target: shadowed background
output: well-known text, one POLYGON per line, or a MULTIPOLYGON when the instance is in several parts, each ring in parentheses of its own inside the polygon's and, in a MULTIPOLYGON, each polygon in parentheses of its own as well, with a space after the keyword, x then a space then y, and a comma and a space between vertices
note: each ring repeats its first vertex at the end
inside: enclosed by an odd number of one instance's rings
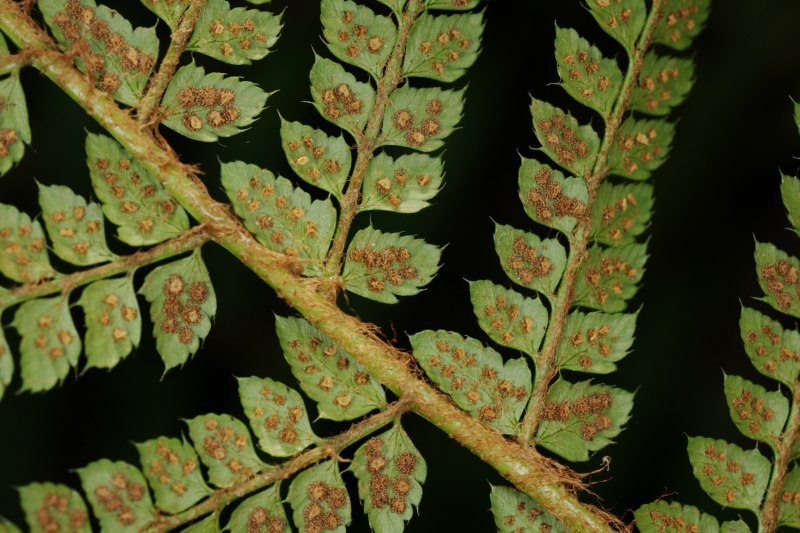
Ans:
MULTIPOLYGON (((617 444, 598 453, 589 464, 574 465, 580 471, 596 470, 605 454, 611 457, 611 470, 594 476, 594 490, 610 509, 630 520, 629 510, 663 495, 697 505, 721 517, 734 518, 736 512, 720 512, 694 481, 685 451, 686 434, 727 438, 749 448, 752 444, 738 435, 728 416, 722 388, 723 372, 745 375, 773 390, 778 385, 757 375, 745 356, 737 331, 740 301, 763 308, 752 298, 759 294, 752 257, 754 237, 774 242, 798 255, 800 247, 788 230, 779 196, 779 171, 796 174, 800 140, 791 118, 790 94, 800 98, 800 39, 796 39, 800 3, 790 0, 717 0, 707 29, 694 46, 698 78, 692 95, 682 108, 672 156, 656 175, 656 207, 649 249, 651 256, 642 289, 630 308, 642 307, 634 350, 615 373, 597 380, 637 391, 633 418, 617 444)), ((417 234, 436 244, 447 244, 440 273, 424 293, 387 307, 351 295, 349 309, 407 347, 406 334, 429 328, 453 330, 485 340, 472 314, 465 280, 488 279, 509 285, 493 252, 493 220, 532 229, 517 198, 518 152, 532 157, 534 141, 528 109, 529 93, 554 102, 599 127, 600 119, 570 100, 559 87, 553 55, 554 22, 577 29, 611 56, 623 51, 601 31, 578 1, 542 2, 497 0, 486 7, 487 25, 483 53, 469 74, 464 121, 446 143, 446 185, 433 206, 417 215, 372 214, 377 228, 417 234)), ((185 430, 181 420, 212 411, 242 416, 234 376, 268 376, 295 385, 274 335, 273 313, 291 313, 267 286, 217 245, 203 249, 220 303, 216 321, 202 349, 185 368, 164 375, 146 322, 141 348, 111 372, 93 370, 55 390, 37 395, 8 393, 0 404, 0 514, 23 524, 14 486, 51 479, 77 486, 77 477, 70 470, 102 457, 138 463, 132 443, 185 430)), ((274 54, 251 67, 233 68, 199 57, 205 66, 248 77, 273 94, 261 119, 248 131, 213 147, 166 133, 185 162, 201 164, 210 193, 222 200, 217 161, 244 160, 292 177, 280 148, 278 115, 321 127, 324 123, 309 104, 308 74, 315 50, 324 54, 317 0, 277 0, 274 10, 286 8, 284 32, 274 54)), ((34 139, 21 165, 0 181, 0 200, 37 214, 35 182, 66 184, 87 197, 91 192, 82 149, 86 131, 101 131, 80 108, 34 70, 23 72, 34 139)), ((403 423, 429 464, 420 515, 410 522, 410 531, 491 531, 494 527, 489 508, 489 483, 503 483, 497 474, 424 420, 410 414, 403 423)), ((136 2, 108 1, 137 24, 151 24, 154 18, 136 2)), ((369 530, 357 504, 353 531, 369 530)), ((315 427, 324 436, 341 427, 321 420, 315 427)), ((371 217, 362 214, 356 225, 364 226, 371 217)), ((159 25, 159 35, 166 39, 166 26, 159 25)), ((127 250, 112 239, 116 252, 127 250)))

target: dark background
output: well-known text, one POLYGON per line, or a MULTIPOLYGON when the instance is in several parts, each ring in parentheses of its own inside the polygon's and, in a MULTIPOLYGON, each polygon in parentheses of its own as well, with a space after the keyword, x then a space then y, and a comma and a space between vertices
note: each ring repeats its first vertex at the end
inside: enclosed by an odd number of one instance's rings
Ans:
MULTIPOLYGON (((692 51, 698 63, 695 91, 679 111, 680 121, 672 156, 655 178, 657 201, 649 250, 651 255, 642 290, 631 308, 642 307, 634 352, 621 363, 619 372, 599 379, 637 392, 633 418, 617 444, 602 451, 588 464, 573 465, 582 472, 597 469, 604 454, 611 457, 611 470, 594 476, 594 490, 611 510, 630 520, 629 510, 663 495, 694 504, 725 518, 737 513, 720 511, 693 480, 685 451, 686 435, 704 435, 730 439, 748 448, 753 445, 738 435, 728 417, 722 389, 723 372, 743 374, 771 388, 777 387, 753 371, 742 349, 737 329, 740 301, 760 307, 752 256, 754 236, 800 254, 797 239, 788 231, 779 196, 779 169, 795 175, 800 143, 791 115, 790 94, 800 98, 800 43, 796 37, 800 3, 792 0, 717 0, 707 28, 692 51)), ((492 248, 492 220, 530 228, 516 195, 518 152, 531 157, 534 141, 527 107, 531 93, 573 110, 581 118, 599 125, 599 119, 569 100, 558 86, 553 54, 554 22, 576 28, 611 55, 623 55, 615 43, 599 30, 580 2, 497 1, 486 6, 487 24, 483 54, 469 74, 465 119, 446 147, 446 186, 432 207, 417 215, 374 214, 372 223, 384 230, 404 230, 446 247, 443 270, 426 291, 395 306, 382 306, 351 296, 349 309, 407 345, 404 333, 429 328, 451 329, 486 340, 473 318, 465 279, 489 279, 507 284, 492 248)), ((181 419, 212 411, 241 415, 233 376, 267 376, 293 383, 273 330, 273 312, 290 312, 262 282, 223 250, 211 244, 204 250, 220 304, 215 324, 201 352, 184 368, 162 376, 162 365, 146 332, 140 349, 111 372, 93 370, 43 395, 8 393, 0 404, 0 514, 23 523, 13 486, 49 479, 77 486, 77 477, 70 470, 102 457, 137 462, 132 442, 183 431, 181 419)), ((322 53, 317 0, 278 0, 273 8, 285 10, 285 27, 275 53, 250 68, 223 68, 257 82, 268 91, 277 90, 261 119, 247 132, 212 147, 166 133, 185 161, 202 165, 211 192, 221 200, 217 161, 241 159, 292 176, 280 150, 277 113, 321 127, 324 123, 309 105, 308 77, 313 48, 322 53)), ((21 166, 0 180, 0 200, 37 214, 35 182, 68 184, 83 195, 91 194, 83 153, 85 130, 100 131, 78 106, 32 69, 23 74, 35 139, 21 166)), ((419 417, 407 416, 404 424, 428 462, 429 475, 419 516, 410 523, 411 531, 494 530, 488 500, 489 484, 503 482, 493 471, 419 417)), ((108 2, 139 24, 152 24, 153 17, 136 2, 108 2)), ((318 433, 330 434, 340 427, 321 420, 318 433)), ((359 509, 352 531, 368 530, 359 509)), ((201 62, 216 70, 224 67, 204 57, 201 62)), ((118 252, 127 250, 112 240, 118 252)))

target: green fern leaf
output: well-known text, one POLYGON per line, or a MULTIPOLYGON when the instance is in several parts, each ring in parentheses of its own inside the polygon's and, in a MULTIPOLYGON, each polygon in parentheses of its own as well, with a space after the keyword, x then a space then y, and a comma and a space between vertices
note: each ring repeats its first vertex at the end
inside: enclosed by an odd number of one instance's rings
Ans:
POLYGON ((189 2, 185 0, 141 0, 141 3, 154 13, 160 18, 165 21, 170 29, 174 31, 177 27, 183 14, 189 6, 189 2))
POLYGON ((484 23, 483 13, 438 16, 424 13, 415 21, 408 38, 402 73, 408 77, 432 78, 438 81, 449 83, 460 79, 477 59, 480 49, 484 23))
POLYGON ((633 297, 642 278, 647 257, 646 244, 634 244, 615 248, 605 249, 598 246, 590 247, 588 257, 579 272, 575 286, 575 304, 605 312, 614 313, 626 310, 627 300, 633 297))
POLYGON ((800 297, 797 290, 800 286, 800 261, 784 252, 771 244, 756 242, 755 257, 759 284, 766 295, 764 300, 776 310, 800 319, 800 297))
POLYGON ((555 52, 558 70, 562 86, 568 94, 581 103, 605 116, 611 111, 621 86, 623 77, 616 60, 605 58, 600 50, 578 34, 575 30, 556 26, 555 52))
POLYGON ((395 159, 382 152, 372 159, 367 167, 362 187, 363 193, 359 211, 383 210, 401 213, 415 213, 429 206, 429 201, 439 192, 444 172, 442 160, 421 154, 406 154, 395 159))
POLYGON ((40 281, 57 275, 49 261, 44 233, 39 222, 31 220, 29 216, 10 205, 0 204, 0 251, 0 273, 15 281, 26 283, 40 281))
POLYGON ((373 531, 380 532, 402 532, 421 501, 423 492, 422 486, 427 476, 427 467, 424 459, 400 425, 396 423, 391 429, 370 439, 355 452, 350 469, 358 480, 358 490, 373 531))
POLYGON ((336 210, 330 200, 312 200, 310 195, 300 188, 295 188, 289 180, 275 176, 270 172, 253 165, 239 162, 221 164, 222 184, 236 212, 263 245, 278 252, 305 260, 305 269, 309 275, 319 275, 322 271, 322 264, 331 241, 336 224, 336 210))
POLYGON ((666 115, 683 102, 693 86, 695 74, 694 63, 690 58, 679 58, 668 56, 660 56, 652 52, 645 56, 638 82, 631 94, 631 109, 637 111, 651 115, 666 115))
POLYGON ((670 150, 675 131, 675 125, 662 120, 634 120, 628 117, 618 131, 614 143, 610 146, 608 159, 609 171, 613 174, 637 181, 649 179, 653 173, 665 162, 670 150))
POLYGON ((229 487, 237 482, 250 477, 268 468, 257 456, 247 427, 239 420, 229 415, 207 414, 186 421, 191 439, 202 463, 207 467, 209 482, 218 487, 229 487))
MULTIPOLYGON (((427 9, 448 10, 453 10, 453 11, 474 9, 480 2, 480 0, 427 0, 427 9)), ((401 4, 404 3, 404 0, 399 0, 401 4)))
POLYGON ((91 71, 97 82, 97 87, 124 104, 135 105, 142 96, 158 56, 159 42, 154 28, 135 28, 117 12, 103 5, 97 5, 94 0, 38 0, 39 8, 56 39, 68 50, 82 50, 77 56, 76 64, 84 72, 91 71))
POLYGON ((591 172, 600 144, 600 140, 596 132, 588 125, 581 126, 575 118, 561 110, 544 101, 533 99, 530 109, 532 114, 535 134, 542 146, 542 151, 556 163, 580 177, 585 177, 591 172))
POLYGON ((462 115, 464 90, 456 91, 433 88, 418 89, 404 86, 392 92, 384 114, 382 132, 381 145, 400 146, 424 152, 434 151, 444 146, 444 139, 454 131, 462 115))
POLYGON ((181 530, 182 533, 221 533, 221 529, 219 525, 219 513, 213 513, 181 530))
POLYGON ((438 270, 441 257, 441 249, 422 240, 410 236, 393 233, 383 233, 370 226, 356 233, 349 246, 342 277, 347 290, 364 297, 383 303, 394 303, 398 301, 397 296, 411 296, 420 292, 421 288, 430 283, 438 270))
POLYGON ((144 246, 158 243, 181 234, 189 228, 189 219, 184 209, 169 195, 160 182, 114 140, 104 135, 89 134, 86 141, 87 161, 94 190, 102 204, 103 212, 109 220, 118 226, 118 239, 132 246, 144 246))
POLYGON ((69 304, 66 297, 59 296, 52 298, 32 300, 23 303, 16 311, 12 325, 16 328, 22 338, 19 348, 21 357, 20 362, 23 391, 39 392, 52 388, 63 381, 70 369, 77 366, 81 350, 81 342, 69 311, 69 304))
POLYGON ((742 434, 752 439, 765 442, 776 450, 782 432, 789 415, 789 401, 779 390, 774 392, 768 391, 763 387, 737 376, 725 375, 724 382, 725 395, 732 420, 742 434))
POLYGON ((609 182, 604 182, 599 187, 592 211, 592 236, 595 241, 611 246, 618 246, 631 244, 636 242, 636 238, 646 231, 649 226, 653 204, 653 187, 649 184, 629 184, 615 185, 609 182))
POLYGON ((221 137, 229 137, 235 135, 254 122, 264 108, 268 95, 255 84, 215 72, 206 74, 204 69, 193 62, 178 69, 167 88, 161 106, 166 115, 162 124, 191 139, 206 142, 215 142, 221 137))
POLYGON ((276 484, 242 501, 232 513, 230 521, 225 529, 233 532, 264 533, 291 533, 292 530, 287 519, 280 494, 280 485, 276 484))
POLYGON ((165 371, 183 364, 199 349, 200 343, 208 335, 217 306, 216 296, 199 249, 189 256, 156 268, 148 274, 139 292, 151 303, 150 313, 153 324, 153 334, 156 339, 156 346, 165 364, 165 371))
POLYGON ((104 218, 99 204, 89 203, 66 186, 46 186, 39 184, 39 200, 46 228, 53 244, 53 252, 64 260, 75 265, 86 266, 113 260, 119 257, 108 248, 105 236, 104 218))
POLYGON ((523 357, 504 362, 502 356, 490 347, 485 347, 477 340, 453 332, 428 330, 409 336, 414 355, 430 379, 460 407, 503 433, 513 434, 522 415, 531 390, 531 372, 523 357))
POLYGON ((288 500, 293 510, 293 521, 300 531, 329 531, 335 533, 344 533, 351 520, 351 510, 349 497, 335 461, 327 461, 304 471, 297 475, 290 486, 288 494, 288 500))
POLYGON ((778 525, 795 528, 800 528, 800 497, 795 497, 796 494, 800 494, 800 467, 794 466, 787 474, 784 480, 782 494, 784 496, 779 503, 779 516, 778 525))
POLYGON ((144 474, 153 492, 158 508, 169 513, 178 513, 185 510, 212 493, 211 489, 207 486, 200 471, 198 457, 191 445, 175 438, 161 437, 136 444, 144 474))
POLYGON ((277 41, 281 28, 281 17, 257 9, 231 8, 227 0, 207 0, 199 16, 192 35, 185 50, 198 52, 229 64, 242 65, 264 58, 277 41))
POLYGON ((281 135, 283 150, 292 169, 299 177, 308 183, 329 192, 339 199, 343 197, 343 191, 352 166, 352 158, 350 149, 343 136, 335 137, 329 136, 322 131, 300 123, 286 121, 281 116, 281 135))
POLYGON ((84 289, 78 304, 83 307, 86 318, 85 350, 87 359, 87 368, 112 368, 131 353, 134 348, 138 346, 141 335, 141 318, 138 304, 130 277, 96 281, 84 289))
POLYGON ((82 486, 102 530, 124 533, 132 533, 140 531, 155 518, 155 512, 144 477, 138 469, 127 463, 119 461, 115 462, 106 459, 102 459, 76 470, 80 477, 82 486))
POLYGON ((541 224, 558 230, 569 235, 575 226, 579 217, 584 214, 589 200, 588 190, 583 179, 572 177, 566 177, 560 172, 536 160, 523 158, 519 173, 519 195, 526 212, 531 219, 541 224))
POLYGON ((720 529, 721 533, 751 533, 750 527, 741 519, 734 522, 732 521, 723 522, 720 529))
POLYGON ((289 457, 301 451, 318 440, 311 428, 307 412, 300 394, 294 390, 280 383, 267 378, 248 377, 238 379, 240 400, 254 433, 259 441, 259 447, 273 457, 289 457))
POLYGON ((25 513, 26 521, 32 533, 44 533, 54 531, 68 531, 72 533, 88 533, 92 531, 85 502, 78 492, 64 485, 49 483, 34 483, 18 488, 22 508, 25 513))
POLYGON ((276 317, 276 330, 285 356, 290 364, 292 371, 305 393, 318 403, 319 417, 333 420, 350 420, 382 407, 386 404, 385 392, 379 383, 371 377, 364 367, 353 357, 347 353, 305 320, 292 317, 276 317))
POLYGON ((358 67, 366 71, 377 81, 382 76, 384 67, 395 44, 397 37, 397 28, 389 17, 378 15, 369 8, 348 0, 322 0, 320 17, 323 27, 323 35, 332 54, 342 61, 358 67))
POLYGON ((568 316, 564 326, 561 343, 557 351, 557 364, 562 369, 573 370, 590 373, 607 374, 616 370, 616 364, 628 354, 633 344, 635 327, 638 314, 608 314, 596 312, 586 314, 576 310, 568 316))
POLYGON ((552 299, 565 268, 566 262, 566 251, 557 239, 540 239, 536 234, 524 232, 509 226, 496 224, 494 237, 495 247, 503 269, 512 281, 522 286, 539 292, 552 299))
POLYGON ((559 380, 549 388, 542 418, 536 437, 536 443, 570 461, 588 461, 591 452, 597 451, 613 443, 612 439, 618 435, 629 418, 633 402, 633 394, 626 391, 605 385, 594 385, 587 381, 576 383, 559 380))
POLYGON ((719 524, 716 518, 701 511, 693 506, 662 500, 641 506, 634 513, 637 528, 643 533, 682 533, 686 531, 694 531, 706 533, 719 533, 719 524))
POLYGON ((518 350, 533 357, 540 347, 548 322, 548 311, 539 298, 528 298, 517 292, 486 281, 470 282, 470 295, 474 311, 480 326, 492 340, 503 346, 518 350))
MULTIPOLYGON (((25 144, 31 144, 31 133, 28 116, 27 106, 24 92, 18 75, 12 74, 11 76, 0 81, 0 176, 6 173, 17 163, 22 159, 25 149, 25 144)), ((1 40, 2 51, 8 53, 4 40, 1 40)), ((0 53, 0 57, 7 54, 0 53)))
POLYGON ((324 118, 358 137, 365 127, 375 100, 375 91, 370 84, 357 81, 356 77, 346 71, 340 64, 319 56, 315 56, 315 62, 310 72, 311 92, 315 105, 319 112, 324 118))
POLYGON ((702 30, 710 11, 710 0, 665 0, 660 17, 655 28, 653 39, 654 43, 663 44, 677 50, 683 50, 689 47, 694 39, 702 30))
POLYGON ((12 380, 14 373, 14 360, 6 340, 4 331, 0 325, 0 400, 2 399, 12 380))
POLYGON ((756 449, 746 451, 735 445, 724 441, 700 437, 688 437, 688 453, 694 474, 703 489, 714 501, 726 507, 751 510, 757 513, 767 487, 772 466, 769 460, 756 449))
POLYGON ((647 11, 644 0, 589 0, 588 5, 592 14, 603 29, 623 46, 628 54, 632 54, 637 41, 644 27, 647 11))
POLYGON ((781 195, 790 222, 795 231, 800 233, 800 179, 784 175, 781 178, 781 195))
POLYGON ((568 529, 556 518, 548 513, 532 499, 524 493, 510 487, 498 486, 491 486, 491 507, 498 533, 514 533, 530 531, 547 531, 551 533, 568 533, 568 529))
POLYGON ((740 329, 746 353, 757 370, 767 376, 792 387, 800 373, 800 333, 793 330, 784 330, 780 323, 771 319, 765 315, 749 308, 743 308, 740 320, 740 329))

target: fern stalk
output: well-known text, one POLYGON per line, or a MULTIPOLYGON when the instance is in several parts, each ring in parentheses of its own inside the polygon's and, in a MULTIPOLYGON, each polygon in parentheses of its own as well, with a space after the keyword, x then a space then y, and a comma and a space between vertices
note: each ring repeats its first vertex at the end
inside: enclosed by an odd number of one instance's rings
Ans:
POLYGON ((348 447, 377 431, 399 418, 413 407, 412 403, 405 399, 401 399, 387 406, 384 410, 353 425, 347 430, 335 436, 323 440, 318 446, 296 456, 275 467, 270 466, 269 469, 231 487, 220 489, 199 504, 181 513, 170 516, 161 516, 143 531, 149 533, 158 533, 168 531, 193 521, 212 512, 220 510, 238 498, 254 493, 274 483, 291 477, 303 469, 328 458, 337 458, 339 453, 348 447))
MULTIPOLYGON (((563 275, 542 349, 537 359, 537 372, 534 378, 533 392, 520 428, 520 436, 523 441, 530 441, 536 433, 542 419, 549 387, 558 374, 559 368, 555 363, 558 348, 562 340, 565 323, 574 299, 573 293, 578 272, 588 256, 591 230, 591 216, 587 214, 577 224, 569 238, 570 250, 567 264, 563 275)), ((644 27, 635 48, 628 58, 628 67, 618 96, 610 113, 603 117, 605 124, 605 131, 599 151, 591 171, 586 180, 590 199, 585 213, 591 213, 597 194, 597 190, 610 171, 607 164, 609 151, 625 115, 628 111, 631 94, 638 80, 644 58, 650 47, 662 10, 663 0, 654 0, 644 27)))
POLYGON ((383 74, 377 86, 375 102, 362 135, 357 138, 357 157, 341 205, 340 217, 331 247, 327 255, 325 268, 329 275, 337 275, 341 269, 341 264, 350 228, 360 206, 360 194, 368 163, 373 158, 375 149, 381 130, 384 114, 391 94, 402 80, 402 69, 405 50, 411 28, 424 9, 424 0, 410 0, 406 6, 400 23, 397 41, 386 63, 383 74))
POLYGON ((212 198, 189 166, 178 161, 173 153, 165 149, 108 95, 96 89, 89 79, 72 66, 71 59, 59 52, 39 26, 13 0, 0 0, 0 29, 21 49, 34 51, 32 64, 61 88, 161 181, 170 194, 196 219, 207 226, 212 239, 241 260, 320 331, 333 339, 394 393, 413 402, 415 411, 474 453, 561 521, 569 530, 602 532, 621 529, 619 521, 596 507, 581 503, 572 490, 582 488, 581 483, 531 447, 507 439, 501 434, 457 407, 442 393, 418 376, 410 357, 379 338, 371 327, 344 313, 317 290, 320 282, 301 278, 303 261, 272 251, 260 244, 227 207, 212 198))
POLYGON ((193 32, 199 16, 207 0, 191 0, 190 5, 184 13, 176 30, 172 32, 169 47, 157 71, 149 82, 147 90, 140 102, 137 111, 137 118, 142 123, 147 123, 156 111, 169 83, 173 78, 181 57, 193 32))
POLYGON ((0 296, 0 311, 9 308, 25 301, 59 293, 67 294, 72 290, 99 280, 126 273, 131 273, 138 268, 156 263, 199 248, 211 238, 205 225, 200 225, 184 233, 179 236, 147 250, 140 251, 94 268, 76 272, 72 274, 55 278, 46 282, 37 282, 25 284, 14 288, 0 296))
POLYGON ((780 515, 780 503, 782 494, 784 490, 784 483, 791 461, 792 450, 800 437, 800 384, 795 384, 792 391, 791 411, 784 431, 775 447, 775 454, 773 467, 765 498, 761 508, 759 527, 759 532, 770 532, 776 529, 780 515))

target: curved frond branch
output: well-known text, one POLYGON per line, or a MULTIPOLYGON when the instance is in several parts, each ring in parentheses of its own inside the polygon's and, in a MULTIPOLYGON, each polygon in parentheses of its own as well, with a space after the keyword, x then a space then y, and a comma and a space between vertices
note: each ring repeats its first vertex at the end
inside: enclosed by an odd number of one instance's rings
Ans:
POLYGON ((793 451, 800 437, 800 384, 795 384, 792 390, 792 404, 789 418, 784 431, 776 445, 772 473, 764 501, 761 508, 760 531, 775 531, 780 517, 780 503, 784 490, 785 480, 793 458, 793 451))
MULTIPOLYGON (((574 290, 580 268, 588 257, 588 249, 591 243, 592 221, 590 216, 585 216, 579 220, 569 238, 570 249, 567 263, 554 304, 552 314, 545 337, 542 349, 537 358, 537 372, 534 379, 534 386, 528 409, 521 424, 520 435, 523 441, 528 442, 535 435, 543 416, 548 390, 559 369, 555 363, 558 348, 562 341, 565 323, 570 310, 574 303, 574 290)), ((603 117, 606 126, 598 154, 586 179, 589 192, 589 200, 586 212, 590 213, 597 196, 598 188, 609 173, 608 160, 610 150, 629 107, 632 92, 637 84, 644 58, 650 47, 662 10, 663 0, 654 0, 647 20, 632 55, 618 96, 610 113, 603 117)))
POLYGON ((508 440, 505 436, 455 406, 446 396, 420 377, 411 364, 411 357, 388 344, 374 333, 374 328, 343 312, 318 291, 319 281, 302 278, 303 261, 270 250, 259 243, 225 205, 211 198, 190 167, 177 160, 174 154, 163 148, 105 93, 96 89, 86 77, 73 67, 69 58, 55 50, 43 30, 11 0, 0 0, 0 29, 21 48, 44 51, 33 60, 34 66, 58 85, 150 171, 159 178, 168 191, 196 220, 207 224, 214 240, 242 261, 317 328, 337 342, 398 396, 411 398, 415 405, 414 410, 489 464, 518 488, 536 500, 570 530, 612 531, 624 528, 616 518, 593 506, 580 502, 574 492, 583 486, 572 473, 541 455, 529 446, 508 440))
POLYGON ((87 285, 95 281, 130 272, 140 267, 156 263, 193 250, 200 247, 211 239, 206 225, 199 225, 184 233, 179 236, 146 250, 133 253, 97 267, 81 271, 44 282, 37 282, 21 285, 0 294, 0 311, 29 300, 59 293, 67 293, 79 287, 87 285))
POLYGON ((342 200, 340 217, 332 243, 326 259, 326 269, 329 274, 336 274, 340 272, 342 259, 351 225, 359 210, 362 185, 368 164, 374 155, 389 97, 402 80, 403 61, 408 38, 415 21, 424 10, 425 2, 421 0, 410 0, 406 6, 401 19, 397 39, 394 47, 385 65, 383 75, 378 83, 375 100, 362 135, 357 138, 357 157, 342 200))
POLYGON ((191 0, 190 5, 181 17, 178 27, 171 35, 170 45, 157 71, 150 80, 146 91, 139 103, 137 110, 137 117, 140 123, 147 123, 157 109, 166 90, 175 73, 182 54, 185 50, 197 22, 198 18, 206 3, 206 0, 191 0))
POLYGON ((338 435, 325 439, 317 446, 297 455, 274 468, 273 467, 241 483, 215 491, 212 495, 197 505, 181 513, 170 516, 162 515, 143 530, 148 533, 159 533, 168 531, 191 522, 210 513, 220 510, 238 498, 254 493, 274 483, 291 477, 303 469, 326 459, 336 459, 343 450, 384 427, 399 418, 414 406, 408 399, 401 399, 389 405, 384 410, 357 423, 338 435))

